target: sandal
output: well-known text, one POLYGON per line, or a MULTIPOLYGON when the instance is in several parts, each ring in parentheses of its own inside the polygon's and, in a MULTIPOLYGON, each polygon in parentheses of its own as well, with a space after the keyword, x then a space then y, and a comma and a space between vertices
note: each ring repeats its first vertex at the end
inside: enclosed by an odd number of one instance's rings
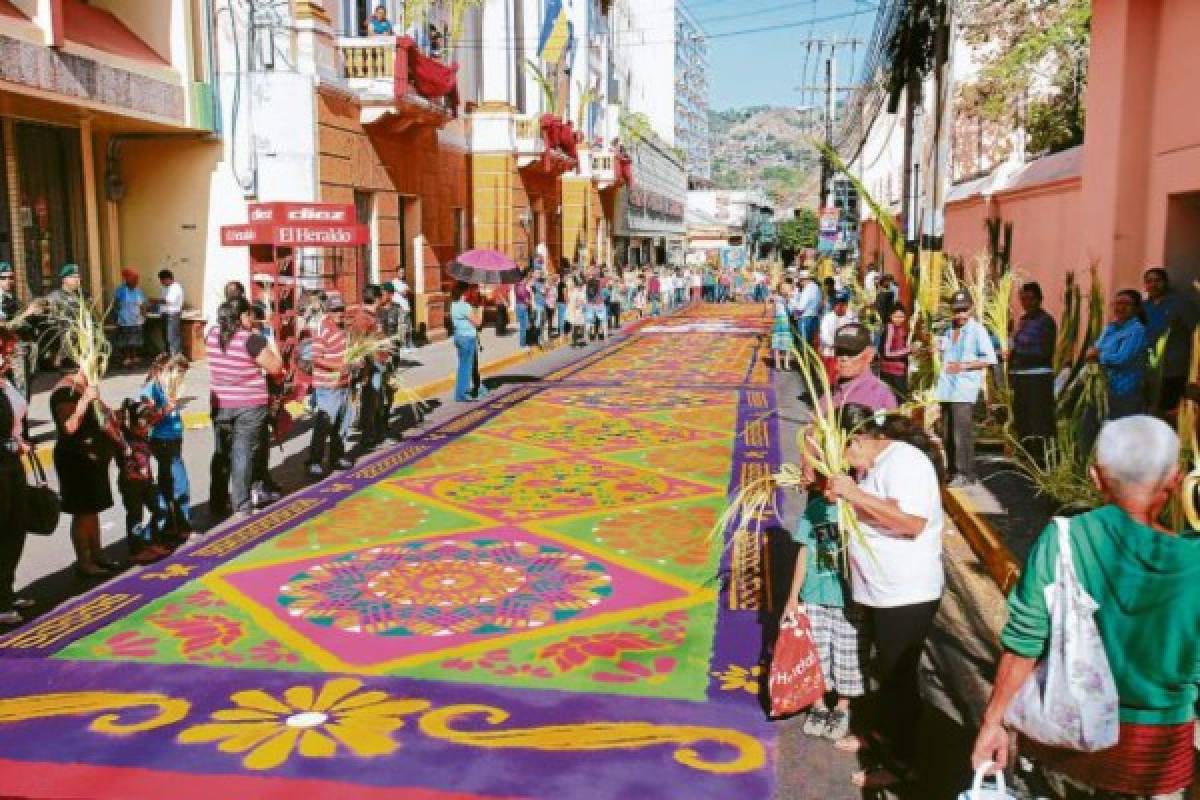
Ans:
POLYGON ((869 791, 876 791, 890 789, 909 782, 906 777, 896 774, 886 767, 882 766, 876 766, 855 772, 851 777, 851 783, 857 788, 869 791))

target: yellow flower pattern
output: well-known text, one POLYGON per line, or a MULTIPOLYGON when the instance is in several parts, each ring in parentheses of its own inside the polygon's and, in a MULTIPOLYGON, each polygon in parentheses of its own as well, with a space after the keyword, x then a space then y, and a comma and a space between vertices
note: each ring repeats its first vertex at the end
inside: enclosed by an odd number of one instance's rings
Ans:
POLYGON ((242 763, 247 769, 266 770, 281 766, 296 752, 303 758, 326 758, 334 756, 341 747, 360 757, 386 756, 400 747, 390 735, 404 725, 404 716, 426 711, 431 703, 420 699, 395 699, 383 691, 359 691, 363 682, 350 678, 328 680, 319 690, 303 685, 290 687, 278 698, 258 689, 235 692, 230 698, 236 707, 213 712, 211 722, 193 726, 183 731, 177 739, 184 744, 218 743, 216 748, 223 753, 245 754, 242 763))
POLYGON ((710 674, 721 682, 720 688, 725 691, 733 691, 742 690, 752 694, 758 694, 761 686, 762 667, 758 665, 748 668, 731 664, 722 672, 711 672, 710 674))

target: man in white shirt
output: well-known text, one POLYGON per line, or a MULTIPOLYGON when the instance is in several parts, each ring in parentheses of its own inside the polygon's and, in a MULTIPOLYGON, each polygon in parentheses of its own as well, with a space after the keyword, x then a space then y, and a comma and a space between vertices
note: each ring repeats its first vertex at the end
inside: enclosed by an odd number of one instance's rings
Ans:
POLYGON ((842 291, 835 294, 833 306, 821 319, 819 331, 819 347, 820 353, 824 358, 831 359, 835 358, 835 339, 837 331, 843 326, 858 320, 854 311, 849 308, 849 293, 842 291))
POLYGON ((167 348, 170 355, 176 355, 182 353, 181 317, 184 303, 184 289, 175 279, 171 270, 164 269, 159 271, 158 277, 163 289, 160 308, 163 317, 167 348))
POLYGON ((815 345, 822 300, 822 293, 820 287, 813 279, 809 270, 801 270, 798 275, 799 287, 793 294, 789 302, 789 307, 801 340, 797 345, 806 344, 810 346, 815 345))

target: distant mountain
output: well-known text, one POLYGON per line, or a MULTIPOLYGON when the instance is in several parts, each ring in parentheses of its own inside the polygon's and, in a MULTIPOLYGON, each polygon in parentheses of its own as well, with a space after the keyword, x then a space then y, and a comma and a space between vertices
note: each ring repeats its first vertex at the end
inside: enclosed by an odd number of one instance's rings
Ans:
POLYGON ((819 177, 819 160, 806 139, 812 123, 811 116, 790 108, 755 106, 745 108, 710 112, 710 129, 713 157, 713 179, 718 188, 741 189, 760 189, 768 193, 781 209, 814 203, 816 183, 819 177))

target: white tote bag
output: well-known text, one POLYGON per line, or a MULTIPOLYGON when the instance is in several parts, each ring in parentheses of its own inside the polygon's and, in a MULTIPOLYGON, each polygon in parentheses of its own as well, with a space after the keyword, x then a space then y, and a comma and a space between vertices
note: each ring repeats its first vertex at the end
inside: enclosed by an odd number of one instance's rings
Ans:
POLYGON ((1051 623, 1048 651, 1016 696, 1006 716, 1008 723, 1029 737, 1044 744, 1085 752, 1103 750, 1116 744, 1119 736, 1118 697, 1115 684, 1094 616, 1098 606, 1079 581, 1072 559, 1067 519, 1056 517, 1059 549, 1055 580, 1044 589, 1051 623))

